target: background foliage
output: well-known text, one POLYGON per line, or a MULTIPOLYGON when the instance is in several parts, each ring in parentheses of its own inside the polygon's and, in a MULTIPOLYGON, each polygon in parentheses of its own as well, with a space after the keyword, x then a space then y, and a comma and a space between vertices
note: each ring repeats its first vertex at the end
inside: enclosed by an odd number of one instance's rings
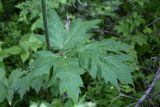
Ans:
MULTIPOLYGON (((159 0, 77 0, 48 0, 49 33, 51 46, 51 51, 47 51, 44 36, 44 31, 43 27, 41 3, 39 0, 0 0, 0 84, 0 106, 5 107, 21 107, 25 105, 27 107, 73 107, 96 107, 109 107, 134 106, 138 99, 142 96, 154 77, 155 72, 159 65, 159 62, 155 60, 159 56, 160 48, 160 31, 160 13, 159 0), (70 23, 69 30, 66 29, 66 23, 70 23)), ((159 106, 159 97, 160 84, 158 80, 151 96, 144 102, 143 106, 159 106)))

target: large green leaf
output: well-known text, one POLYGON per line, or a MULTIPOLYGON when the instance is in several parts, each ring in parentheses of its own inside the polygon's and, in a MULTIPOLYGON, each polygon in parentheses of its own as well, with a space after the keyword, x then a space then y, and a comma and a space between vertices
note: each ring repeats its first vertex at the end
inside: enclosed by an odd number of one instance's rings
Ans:
POLYGON ((89 37, 89 34, 87 33, 85 33, 91 29, 92 28, 96 28, 97 26, 95 25, 99 23, 99 20, 87 21, 83 21, 79 19, 72 22, 71 26, 69 31, 66 31, 64 25, 55 11, 51 11, 51 15, 49 19, 49 35, 52 48, 53 46, 56 49, 67 49, 72 48, 80 43, 85 42, 83 41, 89 37))
POLYGON ((78 102, 79 94, 81 91, 80 92, 80 87, 84 86, 83 85, 83 84, 82 80, 80 76, 83 72, 83 69, 79 67, 79 64, 77 59, 61 58, 60 58, 54 68, 55 73, 56 71, 56 75, 55 77, 60 79, 59 90, 60 88, 60 93, 63 94, 66 92, 70 98, 72 98, 73 101, 77 103, 78 102))
MULTIPOLYGON (((89 70, 89 72, 93 78, 96 78, 97 73, 98 69, 99 62, 101 57, 104 57, 108 55, 106 54, 114 54, 112 53, 122 54, 124 51, 124 53, 128 53, 130 49, 131 48, 127 45, 119 42, 112 39, 108 39, 98 42, 94 42, 87 45, 83 45, 79 48, 77 50, 78 57, 80 62, 80 65, 84 67, 84 68, 89 70)), ((118 56, 117 58, 119 58, 118 56)))
POLYGON ((61 95, 65 93, 66 92, 70 98, 72 98, 74 102, 77 102, 79 97, 80 89, 81 86, 83 86, 83 84, 82 80, 80 76, 83 72, 83 69, 79 66, 79 62, 78 59, 67 58, 63 56, 57 56, 54 54, 48 51, 40 51, 36 60, 30 65, 30 68, 31 72, 26 76, 32 81, 38 81, 36 82, 32 82, 31 85, 38 93, 39 90, 41 86, 42 88, 43 82, 39 80, 42 79, 42 80, 44 79, 40 77, 47 74, 49 77, 51 67, 53 67, 53 73, 54 79, 60 79, 59 88, 61 95), (38 79, 39 78, 41 79, 38 79))
POLYGON ((18 92, 20 95, 21 99, 22 99, 25 93, 29 90, 30 86, 30 84, 27 79, 24 75, 24 72, 20 69, 15 69, 17 70, 13 70, 8 79, 9 81, 9 87, 10 87, 8 91, 8 100, 11 101, 14 93, 13 94, 13 90, 14 92, 18 92))
POLYGON ((38 57, 36 59, 33 63, 31 63, 29 67, 32 72, 30 73, 32 73, 31 76, 33 77, 37 77, 45 74, 49 74, 51 72, 49 72, 51 68, 55 63, 58 56, 48 51, 39 51, 38 53, 38 57))
POLYGON ((71 25, 71 27, 67 36, 67 40, 66 38, 63 45, 64 45, 64 48, 72 48, 80 43, 85 42, 84 40, 89 38, 89 36, 90 34, 86 32, 88 31, 92 28, 97 28, 96 24, 100 23, 99 22, 99 20, 85 21, 80 20, 82 19, 78 19, 74 21, 71 25))
POLYGON ((79 60, 81 66, 88 70, 88 71, 93 78, 96 78, 98 72, 99 74, 101 70, 102 75, 101 76, 105 79, 106 83, 109 81, 113 84, 118 88, 118 80, 121 82, 128 84, 133 84, 132 81, 131 71, 133 71, 133 68, 125 63, 127 61, 133 61, 133 59, 131 56, 127 55, 129 51, 131 48, 127 45, 116 41, 112 39, 109 39, 98 42, 91 43, 89 44, 78 48, 77 52, 79 60), (127 78, 124 78, 125 75, 127 75, 127 78))
POLYGON ((28 90, 29 92, 30 86, 30 82, 32 81, 27 81, 29 80, 25 77, 22 77, 18 79, 16 83, 15 88, 20 95, 21 100, 22 99, 24 95, 28 90))
POLYGON ((49 30, 49 34, 51 46, 57 49, 62 49, 63 47, 63 42, 65 41, 66 37, 66 33, 64 28, 64 24, 63 24, 58 15, 55 11, 51 11, 50 14, 49 20, 49 24, 48 28, 49 30))
POLYGON ((114 56, 108 56, 103 59, 104 61, 105 62, 100 62, 100 66, 102 74, 102 76, 105 80, 106 82, 110 81, 113 84, 118 88, 119 87, 118 84, 118 80, 123 83, 130 84, 134 85, 133 84, 131 72, 133 71, 133 67, 131 67, 126 64, 120 60, 118 60, 116 56, 112 55, 114 56))
POLYGON ((42 75, 44 76, 38 76, 40 77, 31 79, 32 83, 31 81, 31 87, 38 93, 40 91, 41 87, 43 87, 46 80, 49 80, 45 78, 47 76, 42 75))

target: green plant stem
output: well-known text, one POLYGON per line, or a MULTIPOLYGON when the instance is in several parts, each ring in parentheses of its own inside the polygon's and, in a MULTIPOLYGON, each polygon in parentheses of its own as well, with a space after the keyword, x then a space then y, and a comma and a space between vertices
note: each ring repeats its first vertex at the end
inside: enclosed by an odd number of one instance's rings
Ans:
POLYGON ((43 22, 44 26, 45 36, 47 47, 48 50, 51 50, 49 37, 48 32, 48 24, 47 11, 47 5, 46 0, 41 0, 42 8, 43 22))

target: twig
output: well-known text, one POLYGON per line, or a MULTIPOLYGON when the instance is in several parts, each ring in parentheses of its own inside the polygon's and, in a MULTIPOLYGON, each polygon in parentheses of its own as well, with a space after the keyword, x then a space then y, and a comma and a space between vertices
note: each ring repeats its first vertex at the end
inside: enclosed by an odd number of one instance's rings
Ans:
POLYGON ((14 103, 13 107, 15 107, 17 103, 21 101, 20 99, 18 100, 14 103))
POLYGON ((145 67, 139 66, 138 65, 139 69, 146 71, 152 71, 152 69, 145 67))
MULTIPOLYGON (((109 105, 111 106, 112 103, 118 99, 118 98, 123 97, 135 100, 137 101, 138 99, 135 98, 131 96, 125 95, 125 94, 120 92, 118 96, 117 96, 112 100, 111 101, 109 105)), ((135 104, 136 102, 133 103, 135 104)))
POLYGON ((145 26, 148 27, 157 22, 160 20, 160 18, 155 19, 153 22, 152 22, 145 26))
POLYGON ((146 91, 144 95, 140 98, 135 106, 136 107, 138 107, 143 103, 147 96, 149 96, 149 95, 151 92, 156 83, 160 78, 160 67, 159 67, 156 74, 155 75, 155 76, 152 82, 149 87, 146 91))
POLYGON ((114 97, 112 101, 111 100, 111 104, 120 97, 122 96, 119 95, 115 97, 114 97))
POLYGON ((42 8, 43 22, 44 26, 45 36, 46 41, 48 50, 51 50, 49 38, 48 31, 48 24, 47 11, 47 5, 46 0, 41 0, 42 8))
POLYGON ((153 102, 152 101, 148 96, 147 98, 152 106, 153 107, 155 107, 153 102))
POLYGON ((130 104, 125 107, 130 107, 135 104, 137 103, 135 102, 134 102, 130 104))
POLYGON ((138 99, 131 96, 126 95, 122 93, 120 93, 120 96, 123 97, 131 99, 138 101, 138 99))

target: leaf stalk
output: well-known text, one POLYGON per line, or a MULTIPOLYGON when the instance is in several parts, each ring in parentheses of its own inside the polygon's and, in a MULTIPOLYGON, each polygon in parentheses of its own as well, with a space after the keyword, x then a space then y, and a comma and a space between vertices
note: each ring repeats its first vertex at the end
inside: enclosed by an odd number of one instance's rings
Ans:
POLYGON ((42 8, 43 22, 44 26, 45 38, 47 46, 47 48, 50 52, 51 49, 50 45, 50 41, 48 31, 48 23, 47 10, 47 0, 41 0, 42 8))

